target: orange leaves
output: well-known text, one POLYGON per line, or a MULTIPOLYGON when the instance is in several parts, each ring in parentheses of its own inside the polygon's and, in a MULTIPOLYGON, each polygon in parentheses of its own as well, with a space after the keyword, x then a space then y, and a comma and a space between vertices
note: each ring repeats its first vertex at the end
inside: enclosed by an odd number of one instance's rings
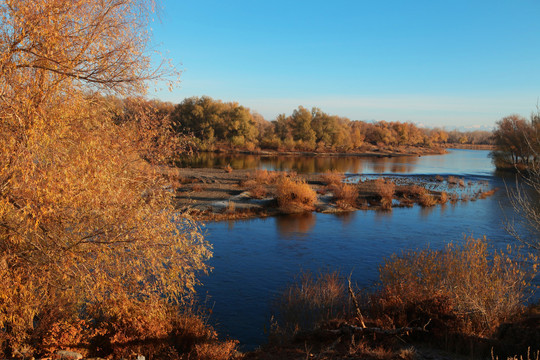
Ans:
POLYGON ((317 198, 316 192, 305 182, 298 180, 294 180, 284 176, 277 185, 276 193, 279 207, 282 211, 291 213, 307 211, 312 211, 317 198))
MULTIPOLYGON (((188 218, 179 218, 172 207, 166 181, 146 160, 161 160, 159 152, 167 145, 157 128, 167 123, 135 125, 129 122, 117 123, 111 110, 113 101, 99 93, 140 94, 146 89, 145 81, 160 75, 148 67, 149 57, 145 52, 148 39, 145 26, 152 15, 147 12, 153 1, 137 0, 20 0, 3 2, 0 7, 0 120, 0 263, 6 266, 0 270, 0 283, 3 292, 11 295, 9 301, 0 303, 0 329, 15 328, 11 342, 23 341, 38 319, 33 317, 48 308, 69 306, 76 318, 83 302, 102 301, 122 295, 145 297, 157 295, 178 300, 190 292, 197 282, 196 273, 208 270, 205 261, 211 254, 196 224, 188 218)), ((142 115, 152 114, 152 105, 131 108, 142 115)), ((0 330, 0 342, 5 331, 0 330)))
POLYGON ((536 259, 522 257, 509 251, 490 251, 486 239, 476 239, 469 237, 463 245, 449 244, 443 251, 426 250, 406 253, 401 256, 394 256, 386 261, 380 268, 380 277, 384 290, 382 300, 386 301, 387 305, 398 306, 405 310, 409 306, 438 297, 448 299, 453 316, 460 320, 460 329, 456 330, 478 335, 490 334, 499 325, 514 316, 521 311, 523 302, 527 295, 528 287, 535 271, 535 266, 528 267, 527 263, 536 264, 536 259))

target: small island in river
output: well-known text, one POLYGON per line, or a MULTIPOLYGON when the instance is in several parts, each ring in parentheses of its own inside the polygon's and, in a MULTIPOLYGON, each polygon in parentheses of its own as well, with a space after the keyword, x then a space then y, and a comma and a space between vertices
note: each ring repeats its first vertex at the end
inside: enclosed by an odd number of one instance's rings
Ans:
POLYGON ((222 168, 181 168, 170 172, 169 177, 174 180, 175 206, 182 212, 202 221, 214 221, 262 217, 311 211, 331 213, 361 210, 372 210, 391 211, 393 207, 411 207, 415 204, 426 207, 461 201, 473 201, 492 195, 497 189, 491 189, 486 181, 469 181, 453 176, 380 176, 356 174, 345 174, 333 171, 323 173, 299 174, 294 172, 259 170, 234 170, 229 166, 222 168))

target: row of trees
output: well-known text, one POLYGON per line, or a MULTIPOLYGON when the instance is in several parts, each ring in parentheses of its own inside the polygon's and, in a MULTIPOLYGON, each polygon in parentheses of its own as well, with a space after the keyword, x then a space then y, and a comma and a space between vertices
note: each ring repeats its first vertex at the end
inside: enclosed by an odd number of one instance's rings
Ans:
POLYGON ((421 128, 411 123, 389 122, 384 121, 374 122, 351 121, 347 118, 328 114, 317 108, 307 109, 301 106, 294 110, 291 115, 281 114, 273 121, 267 121, 259 114, 253 112, 235 102, 224 102, 204 96, 188 98, 175 106, 169 103, 155 105, 170 112, 172 127, 175 133, 193 136, 201 149, 212 149, 219 143, 234 147, 252 150, 258 148, 280 150, 339 151, 345 152, 357 150, 366 145, 389 146, 411 146, 430 147, 434 145, 447 143, 490 144, 490 133, 479 131, 467 133, 437 129, 429 129, 421 128))

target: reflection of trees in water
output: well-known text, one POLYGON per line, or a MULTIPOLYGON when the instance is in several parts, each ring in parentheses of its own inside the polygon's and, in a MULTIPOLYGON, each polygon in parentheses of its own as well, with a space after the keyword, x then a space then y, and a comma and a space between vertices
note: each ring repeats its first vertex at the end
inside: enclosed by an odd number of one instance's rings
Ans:
POLYGON ((282 216, 278 216, 276 219, 276 224, 278 232, 284 237, 290 237, 297 233, 301 233, 304 234, 309 232, 314 226, 316 222, 316 215, 310 212, 307 213, 282 216))
POLYGON ((184 167, 187 166, 194 167, 217 168, 229 165, 235 169, 249 169, 264 168, 269 170, 286 171, 295 171, 299 173, 322 173, 330 171, 336 171, 344 173, 363 173, 367 172, 382 173, 390 172, 405 173, 411 172, 414 166, 409 166, 416 164, 419 158, 415 156, 397 157, 377 157, 365 158, 353 156, 270 156, 248 155, 234 155, 211 153, 200 153, 192 156, 181 157, 178 162, 178 166, 184 167))
POLYGON ((392 211, 382 210, 376 210, 375 213, 374 220, 377 221, 383 221, 387 219, 392 217, 393 213, 392 211))
POLYGON ((352 223, 356 216, 357 211, 351 211, 349 212, 343 212, 334 214, 335 217, 340 220, 343 226, 344 226, 348 225, 352 223))
POLYGON ((426 219, 432 214, 436 207, 437 208, 441 208, 438 206, 422 206, 420 209, 420 215, 422 219, 426 219))
POLYGON ((399 157, 389 157, 377 158, 369 159, 374 173, 385 173, 389 172, 398 173, 410 173, 413 167, 409 165, 417 164, 418 160, 417 156, 403 156, 399 157))

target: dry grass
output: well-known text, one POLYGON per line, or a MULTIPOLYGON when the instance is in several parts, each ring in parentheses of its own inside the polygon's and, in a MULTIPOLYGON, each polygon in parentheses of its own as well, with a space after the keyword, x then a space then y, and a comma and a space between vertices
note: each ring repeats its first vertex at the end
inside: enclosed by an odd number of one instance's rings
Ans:
POLYGON ((290 337, 300 331, 311 330, 321 323, 334 318, 343 313, 345 305, 347 302, 347 294, 345 285, 337 272, 319 274, 315 277, 310 273, 306 272, 301 274, 296 282, 288 287, 284 292, 278 303, 278 327, 274 329, 277 333, 272 334, 275 336, 290 337))
POLYGON ((207 188, 204 185, 200 184, 193 184, 191 188, 191 191, 196 192, 201 192, 205 190, 207 188))
POLYGON ((458 183, 458 178, 457 178, 454 176, 448 176, 447 181, 448 184, 451 185, 457 185, 458 183))
POLYGON ((338 184, 343 183, 342 182, 345 177, 343 173, 333 170, 332 170, 321 175, 321 180, 327 185, 336 184, 338 184))
POLYGON ((328 186, 328 189, 332 192, 334 201, 336 202, 336 206, 341 209, 345 210, 352 209, 356 207, 359 194, 358 191, 357 186, 340 182, 338 183, 334 183, 328 186))
POLYGON ((238 343, 238 341, 234 340, 229 340, 229 341, 210 343, 204 343, 195 345, 195 359, 200 360, 227 360, 233 358, 235 354, 238 343))
POLYGON ((424 192, 419 196, 418 201, 419 205, 423 206, 424 207, 429 207, 433 206, 437 204, 437 202, 436 198, 432 195, 426 192, 424 192))
POLYGON ((448 199, 448 195, 445 191, 441 192, 439 200, 440 203, 443 204, 447 203, 448 199))
POLYGON ((498 191, 498 188, 493 189, 488 191, 481 192, 478 194, 478 198, 480 199, 484 199, 493 195, 494 195, 495 192, 498 191))
POLYGON ((269 171, 265 169, 260 170, 256 170, 248 175, 246 179, 241 181, 240 185, 248 190, 253 198, 260 199, 266 197, 269 191, 268 187, 277 183, 282 179, 288 177, 295 176, 295 174, 289 174, 285 172, 273 171, 269 171))
POLYGON ((392 200, 395 192, 396 186, 394 182, 390 180, 385 180, 384 178, 380 178, 375 180, 375 189, 377 194, 381 199, 381 207, 385 210, 392 210, 392 200))
POLYGON ((314 205, 317 199, 317 194, 308 184, 303 181, 297 180, 293 180, 289 178, 282 178, 277 185, 276 192, 279 209, 286 213, 294 213, 307 211, 311 211, 314 209, 314 205))
POLYGON ((269 171, 265 169, 260 170, 256 170, 250 177, 260 184, 264 184, 269 185, 277 183, 281 178, 287 177, 294 177, 297 175, 294 173, 289 173, 277 171, 269 171))
MULTIPOLYGON (((511 357, 507 357, 506 360, 540 360, 540 351, 538 351, 531 353, 530 349, 529 347, 527 354, 527 356, 525 357, 521 355, 516 355, 511 357)), ((499 360, 499 357, 493 354, 493 350, 491 356, 491 360, 499 360)))
POLYGON ((467 334, 478 336, 491 335, 500 324, 510 320, 522 311, 530 282, 536 270, 535 266, 529 267, 530 261, 537 260, 531 258, 526 261, 510 250, 489 252, 486 239, 475 239, 471 237, 462 245, 449 244, 443 251, 426 250, 406 253, 400 256, 393 256, 380 267, 380 277, 383 291, 376 301, 379 305, 380 315, 392 320, 391 326, 404 326, 414 318, 423 321, 432 318, 434 327, 440 327, 467 334))
POLYGON ((268 189, 263 185, 259 184, 254 184, 253 186, 249 187, 249 191, 252 197, 257 199, 261 199, 266 197, 268 193, 268 189))
POLYGON ((426 189, 420 186, 416 185, 410 185, 408 186, 401 186, 398 188, 399 192, 408 197, 415 198, 417 198, 422 195, 426 193, 427 191, 426 189))
POLYGON ((441 176, 439 175, 436 175, 435 178, 436 181, 439 182, 443 182, 444 180, 445 179, 441 176))

